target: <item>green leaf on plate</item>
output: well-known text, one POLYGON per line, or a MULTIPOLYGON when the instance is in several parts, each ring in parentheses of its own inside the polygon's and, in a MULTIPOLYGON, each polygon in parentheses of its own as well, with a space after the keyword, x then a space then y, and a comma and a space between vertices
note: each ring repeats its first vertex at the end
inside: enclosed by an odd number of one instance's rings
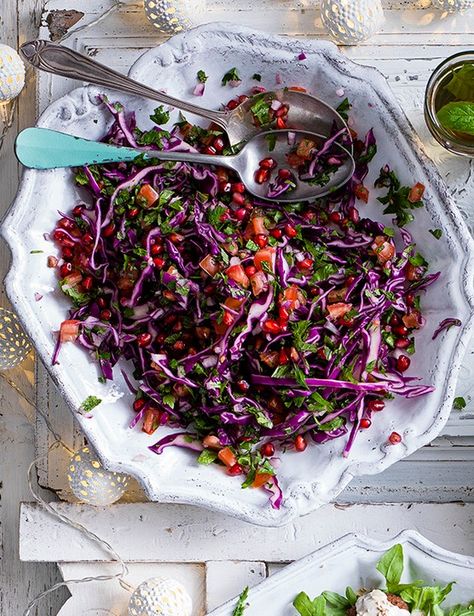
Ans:
POLYGON ((450 102, 443 106, 437 113, 438 120, 444 128, 463 133, 474 135, 474 102, 462 101, 464 102, 450 102))

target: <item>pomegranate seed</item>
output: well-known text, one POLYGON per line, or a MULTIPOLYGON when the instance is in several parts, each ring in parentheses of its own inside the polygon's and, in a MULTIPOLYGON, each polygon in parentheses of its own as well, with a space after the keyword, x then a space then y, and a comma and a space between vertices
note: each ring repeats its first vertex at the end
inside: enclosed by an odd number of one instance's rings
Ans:
POLYGON ((64 247, 62 250, 62 255, 63 259, 68 261, 72 259, 74 255, 73 250, 69 247, 64 247))
POLYGON ((60 266, 60 274, 61 278, 65 278, 67 276, 71 273, 73 268, 71 263, 69 262, 67 262, 60 266))
POLYGON ((250 386, 248 382, 246 380, 242 379, 240 379, 240 380, 236 382, 236 384, 238 388, 241 392, 245 392, 249 390, 250 386))
POLYGON ((263 331, 268 332, 266 333, 276 334, 280 332, 281 328, 277 321, 273 319, 268 319, 263 323, 262 327, 263 331))
POLYGON ((97 303, 100 308, 104 308, 108 305, 107 304, 106 300, 102 297, 101 297, 97 299, 97 303))
POLYGON ((282 117, 278 117, 276 120, 276 128, 279 129, 285 129, 286 127, 286 123, 282 117))
POLYGON ((177 340, 173 345, 173 349, 177 351, 183 351, 186 347, 185 342, 181 340, 177 340))
POLYGON ((408 293, 405 298, 406 302, 409 307, 411 307, 414 305, 415 299, 415 295, 412 293, 408 293))
POLYGON ((208 296, 212 295, 215 293, 216 287, 214 284, 209 284, 205 286, 203 290, 205 295, 208 296))
POLYGON ((282 117, 288 114, 288 112, 289 108, 285 105, 282 105, 279 109, 274 112, 275 117, 278 117, 276 118, 282 117))
POLYGON ((260 169, 256 171, 255 175, 255 179, 256 183, 261 184, 269 180, 269 174, 268 170, 260 168, 260 169))
POLYGON ((400 318, 397 314, 393 314, 390 319, 388 323, 392 326, 396 326, 400 324, 400 318))
POLYGON ((162 253, 164 249, 162 245, 160 244, 156 244, 156 243, 152 245, 150 251, 152 256, 156 256, 162 253))
POLYGON ((183 326, 181 320, 177 320, 173 326, 172 327, 173 332, 183 331, 182 330, 183 326))
POLYGON ((368 418, 362 418, 360 422, 360 429, 368 429, 371 425, 372 421, 368 418))
POLYGON ((56 229, 53 234, 53 239, 61 245, 61 246, 74 247, 74 241, 72 240, 64 233, 59 229, 56 229))
POLYGON ((410 340, 407 338, 405 337, 395 338, 395 347, 398 348, 404 349, 408 347, 410 344, 410 340))
POLYGON ((228 468, 226 473, 232 476, 237 476, 242 474, 243 473, 243 469, 241 465, 239 464, 234 464, 234 465, 228 468))
POLYGON ((306 270, 311 269, 314 263, 313 259, 306 258, 301 261, 297 262, 297 268, 300 270, 306 270))
MULTIPOLYGON (((105 237, 109 237, 114 233, 115 229, 115 224, 113 223, 109 223, 102 231, 102 235, 105 237)), ((86 241, 84 236, 83 238, 85 242, 86 241)))
POLYGON ((157 344, 162 345, 164 342, 166 338, 165 334, 158 334, 155 339, 157 344))
POLYGON ((234 322, 234 317, 230 312, 226 311, 224 311, 224 316, 223 314, 222 323, 223 321, 224 325, 229 326, 233 324, 234 322))
POLYGON ((408 328, 407 328, 403 325, 397 325, 392 328, 394 333, 398 336, 406 336, 409 332, 408 328))
POLYGON ((206 146, 203 151, 204 154, 211 155, 215 155, 216 153, 216 149, 212 146, 206 146))
POLYGON ((279 365, 286 365, 289 361, 288 355, 284 349, 282 349, 279 351, 279 355, 278 362, 279 360, 279 365))
MULTIPOLYGON (((240 206, 244 205, 245 201, 245 197, 239 192, 234 192, 232 195, 232 200, 235 204, 240 206)), ((245 214, 246 213, 244 209, 244 216, 245 214)))
POLYGON ((297 232, 296 228, 289 224, 286 224, 284 228, 285 233, 289 238, 293 238, 297 236, 298 232, 297 232))
POLYGON ((143 398, 138 398, 140 399, 136 399, 133 403, 133 410, 136 412, 138 412, 144 407, 145 403, 145 399, 143 398))
POLYGON ((367 404, 367 409, 372 412, 378 412, 382 411, 385 407, 385 402, 381 399, 371 399, 367 404))
POLYGON ((275 452, 275 448, 273 444, 269 442, 270 443, 267 443, 263 444, 260 450, 262 455, 266 457, 271 457, 273 456, 275 452))
POLYGON ((184 240, 184 236, 183 236, 180 234, 176 233, 172 233, 169 237, 170 241, 175 244, 178 243, 182 242, 184 240))
POLYGON ((224 193, 229 193, 231 190, 231 183, 226 180, 223 180, 219 182, 219 192, 224 193))
POLYGON ((61 218, 58 222, 58 226, 65 229, 71 230, 75 228, 77 228, 76 227, 75 223, 71 221, 67 218, 61 218))
POLYGON ((305 450, 307 446, 307 442, 306 441, 302 435, 297 435, 294 441, 295 449, 299 452, 301 452, 305 450))
POLYGON ((100 312, 100 316, 102 320, 108 321, 111 319, 112 315, 111 311, 108 309, 104 309, 100 312))
POLYGON ((282 169, 279 169, 278 174, 279 178, 284 180, 289 179, 292 177, 292 172, 288 169, 284 168, 280 168, 282 169))
POLYGON ((83 288, 87 291, 91 290, 94 284, 94 280, 92 276, 87 276, 83 279, 82 284, 83 288))
POLYGON ((348 216, 351 222, 356 223, 358 223, 360 219, 359 213, 356 207, 351 207, 348 212, 348 216))
MULTIPOLYGON (((94 242, 94 238, 91 234, 87 232, 82 236, 82 240, 84 244, 88 245, 92 245, 94 242)), ((115 230, 115 227, 114 228, 115 230)))
POLYGON ((216 152, 220 153, 224 150, 225 144, 223 138, 217 135, 213 141, 213 146, 216 151, 216 152))
POLYGON ((155 257, 154 259, 153 257, 153 263, 158 269, 162 269, 163 268, 165 264, 165 260, 163 258, 159 257, 155 257))
POLYGON ((128 211, 127 216, 130 219, 136 218, 140 212, 140 209, 137 207, 133 207, 135 208, 132 208, 128 211))
POLYGON ((276 165, 276 163, 273 158, 269 157, 268 158, 262 159, 259 163, 260 168, 266 169, 269 170, 274 169, 276 165))
POLYGON ((330 221, 336 224, 340 224, 343 219, 342 213, 334 211, 330 213, 329 216, 330 221))
POLYGON ((73 215, 77 217, 81 216, 83 210, 82 206, 78 205, 79 206, 75 206, 72 211, 73 215))
POLYGON ((241 182, 235 182, 237 183, 232 183, 231 188, 233 192, 242 193, 246 192, 245 191, 245 185, 241 182))
POLYGON ((240 103, 236 100, 233 99, 228 102, 227 107, 230 110, 232 110, 236 108, 239 104, 240 103))
POLYGON ((263 248, 267 245, 268 241, 268 237, 262 234, 259 234, 255 236, 255 243, 261 248, 263 248))
MULTIPOLYGON (((236 220, 242 221, 245 217, 247 213, 246 209, 244 208, 239 208, 234 212, 234 216, 238 219, 236 220)), ((238 193, 235 193, 237 196, 238 194, 240 198, 240 194, 238 193)))
POLYGON ((145 332, 138 335, 137 338, 138 345, 143 348, 144 347, 146 347, 151 343, 152 339, 152 335, 148 332, 145 332))
POLYGON ((249 96, 245 95, 239 95, 238 98, 239 104, 241 104, 249 99, 249 96))
POLYGON ((252 277, 257 271, 257 270, 255 266, 249 265, 250 266, 246 266, 244 270, 246 275, 249 277, 252 277))
POLYGON ((404 372, 410 367, 411 361, 409 357, 405 355, 400 355, 397 359, 396 365, 399 372, 404 372))
POLYGON ((388 439, 391 444, 396 445, 394 444, 399 444, 402 440, 402 438, 400 434, 396 432, 392 432, 389 437, 388 439))
POLYGON ((220 215, 219 219, 221 222, 225 222, 225 221, 229 220, 230 216, 229 212, 227 210, 220 215))
POLYGON ((289 313, 288 309, 284 306, 280 306, 279 309, 279 316, 281 320, 288 321, 289 317, 289 313))
POLYGON ((279 239, 282 237, 283 233, 281 229, 275 228, 270 231, 270 233, 274 238, 279 239))
POLYGON ((346 286, 350 286, 355 283, 356 277, 354 276, 349 276, 346 279, 345 284, 346 286))
POLYGON ((47 259, 47 267, 50 268, 55 268, 58 264, 58 259, 54 256, 48 256, 47 259))

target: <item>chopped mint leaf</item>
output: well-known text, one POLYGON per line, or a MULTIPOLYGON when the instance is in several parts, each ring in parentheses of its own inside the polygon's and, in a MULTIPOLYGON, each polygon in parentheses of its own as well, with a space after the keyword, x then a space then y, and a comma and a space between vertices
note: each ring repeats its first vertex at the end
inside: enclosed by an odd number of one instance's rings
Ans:
POLYGON ((261 127, 270 123, 272 119, 271 114, 270 116, 271 103, 266 100, 266 94, 264 93, 259 96, 255 97, 254 96, 255 102, 250 108, 250 112, 251 111, 255 119, 261 127))
POLYGON ((102 399, 98 398, 97 396, 91 395, 90 395, 83 401, 80 407, 80 411, 81 410, 84 412, 89 412, 97 406, 102 402, 102 399))
POLYGON ((161 105, 156 108, 155 108, 154 112, 151 116, 150 114, 150 119, 154 122, 159 125, 165 124, 169 121, 170 117, 170 112, 166 110, 165 110, 163 105, 161 105))
POLYGON ((403 548, 401 544, 396 544, 382 556, 376 567, 379 572, 385 577, 387 589, 388 592, 393 592, 393 589, 399 586, 404 566, 404 561, 403 548))
POLYGON ((204 83, 207 81, 208 77, 204 71, 202 70, 198 70, 197 74, 197 78, 200 83, 204 83))
POLYGON ((265 138, 267 142, 268 146, 268 151, 271 152, 275 149, 277 137, 276 133, 272 132, 268 133, 270 134, 265 135, 265 138))
POLYGON ((465 408, 467 403, 464 397, 456 397, 453 401, 453 409, 459 411, 465 408))
POLYGON ((470 135, 474 135, 474 102, 464 101, 457 102, 450 102, 443 106, 437 113, 437 119, 444 128, 462 133, 466 133, 470 135))
POLYGON ((343 119, 347 121, 349 112, 352 106, 349 101, 347 97, 337 106, 336 110, 343 119))
POLYGON ((237 70, 234 66, 223 76, 222 81, 222 85, 224 86, 228 83, 234 81, 240 81, 240 78, 237 70))
POLYGON ((395 232, 392 228, 388 227, 384 227, 383 232, 383 234, 389 237, 393 238, 395 236, 395 232))
POLYGON ((212 450, 206 449, 204 449, 201 453, 197 459, 198 464, 208 465, 214 462, 217 458, 217 452, 212 450))
POLYGON ((257 73, 254 73, 252 77, 252 79, 257 81, 260 82, 261 82, 262 77, 261 74, 257 73))
POLYGON ((441 237, 443 233, 442 229, 429 229, 429 231, 435 238, 439 240, 441 237))

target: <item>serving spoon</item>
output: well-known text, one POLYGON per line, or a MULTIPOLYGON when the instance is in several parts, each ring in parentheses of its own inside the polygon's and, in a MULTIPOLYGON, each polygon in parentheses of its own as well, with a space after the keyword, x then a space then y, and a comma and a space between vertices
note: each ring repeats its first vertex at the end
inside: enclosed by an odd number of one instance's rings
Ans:
POLYGON ((147 98, 211 120, 226 132, 231 145, 236 145, 249 139, 262 131, 262 127, 255 125, 251 109, 258 98, 263 98, 269 102, 276 100, 289 107, 287 119, 287 126, 292 128, 329 136, 335 128, 349 130, 343 119, 335 109, 321 100, 307 93, 286 89, 254 95, 233 110, 220 111, 203 108, 188 102, 182 101, 131 79, 73 50, 45 40, 38 39, 23 44, 20 49, 22 56, 34 67, 56 75, 80 80, 100 86, 147 98))
POLYGON ((239 175, 247 190, 257 198, 278 202, 287 202, 306 201, 322 197, 342 186, 352 177, 354 170, 354 160, 348 151, 336 141, 333 145, 343 157, 342 163, 331 176, 327 184, 320 186, 301 181, 297 177, 297 172, 292 173, 297 183, 295 188, 276 197, 268 197, 269 186, 267 182, 261 184, 256 181, 256 173, 262 160, 271 157, 276 164, 274 177, 277 169, 288 169, 287 156, 290 148, 288 144, 290 134, 293 142, 301 137, 315 141, 327 141, 325 136, 305 132, 282 130, 259 133, 244 145, 237 154, 228 156, 212 155, 190 152, 171 152, 119 146, 92 141, 44 128, 28 128, 19 133, 15 145, 15 152, 18 159, 24 166, 36 169, 48 169, 64 167, 76 167, 95 164, 129 162, 141 155, 148 159, 157 159, 161 161, 189 162, 204 165, 216 165, 231 169, 239 175), (271 140, 267 139, 271 135, 271 140))

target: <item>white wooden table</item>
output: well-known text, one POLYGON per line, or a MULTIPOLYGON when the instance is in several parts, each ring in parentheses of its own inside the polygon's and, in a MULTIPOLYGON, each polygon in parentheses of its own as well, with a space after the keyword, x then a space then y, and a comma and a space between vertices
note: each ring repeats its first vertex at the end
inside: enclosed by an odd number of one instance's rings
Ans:
MULTIPOLYGON (((473 348, 471 344, 464 363, 457 395, 464 396, 468 403, 463 413, 455 412, 442 435, 434 443, 379 476, 361 478, 350 485, 338 500, 346 505, 332 505, 283 529, 262 530, 218 515, 183 506, 159 506, 147 502, 137 485, 126 495, 128 503, 101 510, 64 502, 60 507, 109 541, 129 564, 131 585, 157 574, 171 575, 183 581, 194 598, 195 616, 199 616, 240 591, 246 583, 256 583, 285 562, 298 558, 343 533, 358 530, 386 538, 409 526, 449 549, 474 554, 474 409, 473 348)), ((58 563, 64 578, 101 574, 114 566, 101 561, 105 556, 76 533, 59 525, 34 505, 21 506, 20 562, 15 554, 17 501, 28 499, 23 477, 34 452, 31 424, 33 412, 25 401, 20 409, 12 391, 0 383, 0 395, 12 410, 0 435, 0 464, 7 462, 2 505, 5 558, 13 561, 12 568, 0 567, 0 614, 18 615, 31 597, 54 579, 54 569, 44 563, 58 563), (31 579, 30 585, 21 586, 24 577, 31 579)), ((423 91, 430 73, 445 56, 474 46, 474 11, 464 16, 446 16, 427 8, 429 0, 385 2, 387 21, 382 31, 367 43, 342 50, 355 60, 378 67, 387 77, 408 116, 451 189, 472 230, 474 226, 472 162, 446 154, 428 135, 422 115, 423 91)), ((160 43, 164 39, 145 19, 141 3, 125 3, 117 10, 112 0, 51 0, 44 6, 36 0, 1 0, 0 13, 3 19, 2 41, 14 46, 37 35, 37 24, 42 38, 49 38, 64 8, 85 13, 65 35, 63 42, 125 73, 142 51, 160 43)), ((301 36, 324 37, 316 1, 304 0, 209 0, 206 21, 225 20, 277 32, 301 36)), ((32 74, 27 88, 19 99, 19 112, 0 155, 0 184, 9 198, 14 195, 18 174, 10 146, 16 130, 34 122, 35 116, 53 100, 75 86, 73 82, 40 75, 36 98, 32 74)), ((60 609, 65 595, 52 597, 44 602, 39 614, 123 616, 128 595, 114 582, 71 589, 74 596, 60 609)), ((36 403, 66 443, 74 450, 83 442, 70 415, 41 365, 36 365, 36 403)), ((67 454, 56 449, 39 468, 38 484, 71 501, 65 478, 67 454)), ((39 415, 36 420, 35 448, 41 455, 53 440, 39 415)), ((33 395, 31 365, 12 375, 29 398, 33 395)), ((2 247, 2 273, 9 262, 2 247)))

